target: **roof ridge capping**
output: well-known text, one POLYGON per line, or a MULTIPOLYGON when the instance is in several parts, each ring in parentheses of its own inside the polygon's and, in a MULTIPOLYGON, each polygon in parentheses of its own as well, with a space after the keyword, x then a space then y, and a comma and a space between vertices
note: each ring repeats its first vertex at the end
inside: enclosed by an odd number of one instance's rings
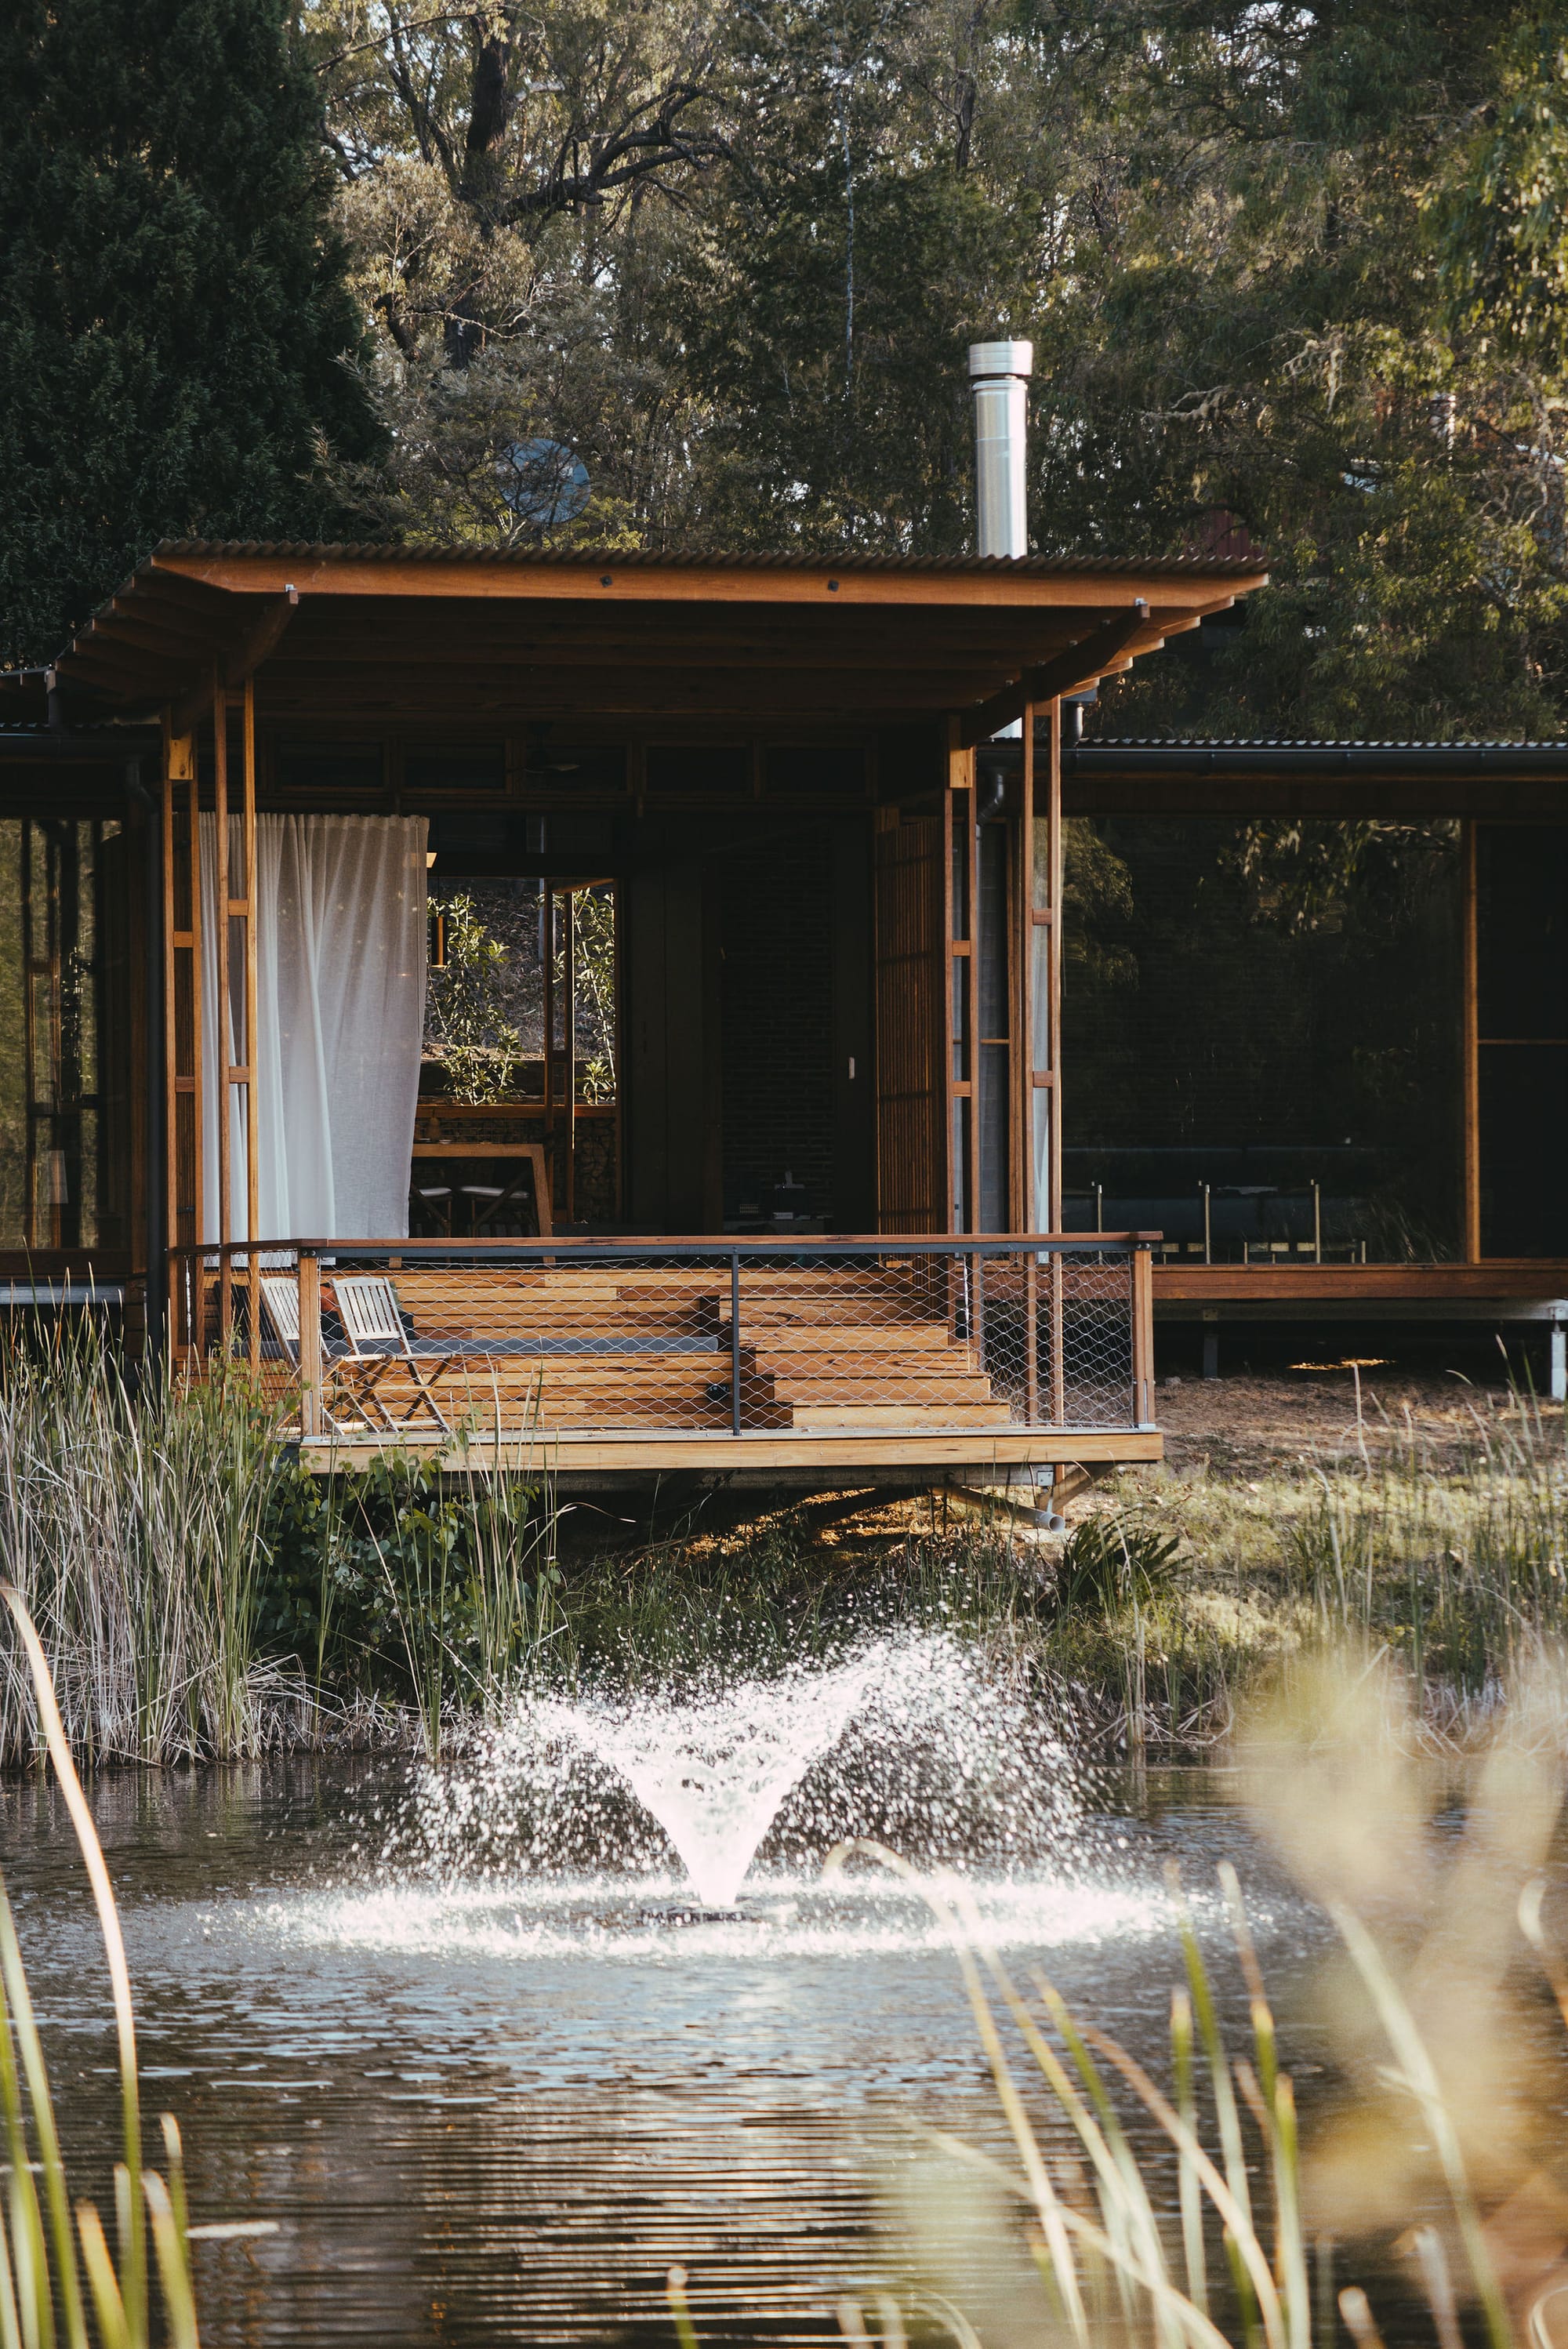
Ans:
POLYGON ((415 546, 388 542, 229 541, 165 539, 159 542, 139 569, 161 556, 292 557, 319 561, 463 563, 477 566, 519 564, 562 568, 596 567, 612 563, 624 569, 718 567, 763 571, 806 570, 1047 574, 1062 573, 1254 577, 1267 568, 1266 556, 1031 554, 1020 556, 880 554, 862 551, 784 552, 691 548, 665 551, 579 544, 567 548, 519 547, 488 548, 460 543, 415 546))

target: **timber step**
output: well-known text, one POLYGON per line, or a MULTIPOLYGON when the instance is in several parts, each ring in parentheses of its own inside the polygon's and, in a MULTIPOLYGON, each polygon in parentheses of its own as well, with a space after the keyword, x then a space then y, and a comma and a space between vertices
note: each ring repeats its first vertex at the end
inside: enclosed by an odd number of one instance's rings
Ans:
MULTIPOLYGON (((418 1372, 395 1359, 371 1374, 372 1392, 395 1419, 416 1408, 421 1382, 455 1423, 519 1425, 533 1437, 589 1432, 724 1431, 733 1426, 732 1284, 713 1263, 603 1267, 392 1268, 399 1301, 418 1336, 418 1372)), ((741 1276, 740 1423, 745 1430, 927 1432, 998 1429, 1010 1423, 1009 1406, 995 1397, 975 1346, 954 1336, 945 1316, 946 1285, 922 1265, 854 1267, 748 1265, 741 1276)), ((351 1411, 356 1366, 347 1361, 328 1364, 327 1378, 351 1411)))
POLYGON ((876 1429, 891 1432, 1010 1426, 1011 1413, 1006 1402, 965 1402, 938 1405, 888 1405, 797 1404, 792 1407, 791 1424, 800 1430, 876 1429))

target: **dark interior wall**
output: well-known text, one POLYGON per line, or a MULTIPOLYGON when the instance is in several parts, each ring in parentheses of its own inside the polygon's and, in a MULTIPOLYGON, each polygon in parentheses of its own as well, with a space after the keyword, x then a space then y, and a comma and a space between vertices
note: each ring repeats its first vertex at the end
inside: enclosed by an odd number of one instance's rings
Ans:
POLYGON ((873 1005, 874 926, 872 880, 872 837, 869 824, 862 819, 831 826, 833 960, 831 1065, 834 1105, 833 1218, 840 1232, 868 1235, 877 1228, 875 1163, 875 1035, 873 1005))
POLYGON ((722 1154, 726 1213, 732 1216, 765 1198, 787 1173, 807 1188, 811 1213, 833 1215, 834 1092, 830 1061, 832 1017, 832 866, 830 836, 825 825, 772 833, 716 862, 713 873, 720 925, 723 1079, 722 1154))
POLYGON ((639 869, 624 886, 623 970, 626 1049, 625 1159, 628 1220, 637 1226, 674 1234, 700 1232, 717 1224, 717 1061, 711 978, 715 959, 702 863, 694 855, 674 855, 639 869))
POLYGON ((1221 820, 1136 818, 1070 822, 1065 943, 1063 1074, 1067 1190, 1081 1195, 1069 1221, 1084 1222, 1083 1191, 1099 1180, 1110 1197, 1138 1202, 1134 1220, 1181 1238, 1202 1230, 1201 1181, 1230 1193, 1219 1223, 1236 1238, 1309 1237, 1308 1184, 1322 1183, 1326 1237, 1391 1258, 1456 1254, 1460 1244, 1460 1133, 1459 866, 1457 842, 1443 836, 1369 858, 1304 916, 1284 862, 1250 875, 1243 870, 1240 828, 1221 820))
POLYGON ((841 1231, 866 1231, 874 1222, 874 1087, 872 1068, 871 833, 864 818, 794 826, 714 861, 711 882, 719 905, 723 1185, 727 1216, 760 1204, 787 1174, 807 1189, 809 1211, 841 1231))
POLYGON ((623 887, 628 1220, 647 1230, 707 1231, 746 1213, 769 1213, 772 1189, 789 1174, 806 1189, 809 1210, 840 1230, 868 1230, 874 1222, 874 1101, 870 821, 820 817, 725 828, 672 821, 623 887))

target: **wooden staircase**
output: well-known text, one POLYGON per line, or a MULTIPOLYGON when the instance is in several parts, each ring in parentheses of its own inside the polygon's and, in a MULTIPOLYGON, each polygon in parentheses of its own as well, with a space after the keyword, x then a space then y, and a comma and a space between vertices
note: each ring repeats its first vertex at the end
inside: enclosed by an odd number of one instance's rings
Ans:
MULTIPOLYGON (((722 1267, 666 1265, 395 1268, 392 1278, 420 1346, 443 1350, 433 1389, 449 1420, 547 1433, 727 1432, 734 1426, 730 1279, 722 1267)), ((1006 1428, 1012 1423, 1007 1402, 996 1399, 974 1348, 952 1335, 941 1271, 931 1277, 918 1261, 886 1267, 857 1261, 842 1267, 744 1266, 740 1277, 740 1423, 743 1431, 914 1433, 1006 1428)), ((413 1390, 412 1377, 394 1371, 377 1389, 396 1414, 413 1390)))

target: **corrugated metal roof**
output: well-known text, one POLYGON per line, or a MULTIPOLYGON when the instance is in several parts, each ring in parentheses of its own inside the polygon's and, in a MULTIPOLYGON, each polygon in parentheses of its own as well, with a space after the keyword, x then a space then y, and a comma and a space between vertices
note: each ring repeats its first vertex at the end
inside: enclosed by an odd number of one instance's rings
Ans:
POLYGON ((1020 557, 887 555, 851 552, 784 553, 692 548, 663 552, 608 546, 481 548, 461 543, 414 547, 389 542, 338 543, 171 540, 161 541, 150 556, 291 557, 315 560, 467 563, 479 567, 520 564, 564 568, 595 568, 612 563, 619 569, 674 569, 719 567, 760 571, 818 570, 928 574, 1035 575, 1074 574, 1255 576, 1265 565, 1263 558, 1161 556, 1034 555, 1020 557))
POLYGON ((1568 740, 1555 740, 1517 741, 1491 738, 1481 740, 1258 737, 1249 738, 1166 737, 1089 737, 1073 746, 1076 750, 1118 751, 1231 750, 1253 753, 1284 750, 1316 751, 1374 750, 1401 752, 1472 752, 1476 750, 1516 751, 1520 750, 1568 751, 1568 740))

